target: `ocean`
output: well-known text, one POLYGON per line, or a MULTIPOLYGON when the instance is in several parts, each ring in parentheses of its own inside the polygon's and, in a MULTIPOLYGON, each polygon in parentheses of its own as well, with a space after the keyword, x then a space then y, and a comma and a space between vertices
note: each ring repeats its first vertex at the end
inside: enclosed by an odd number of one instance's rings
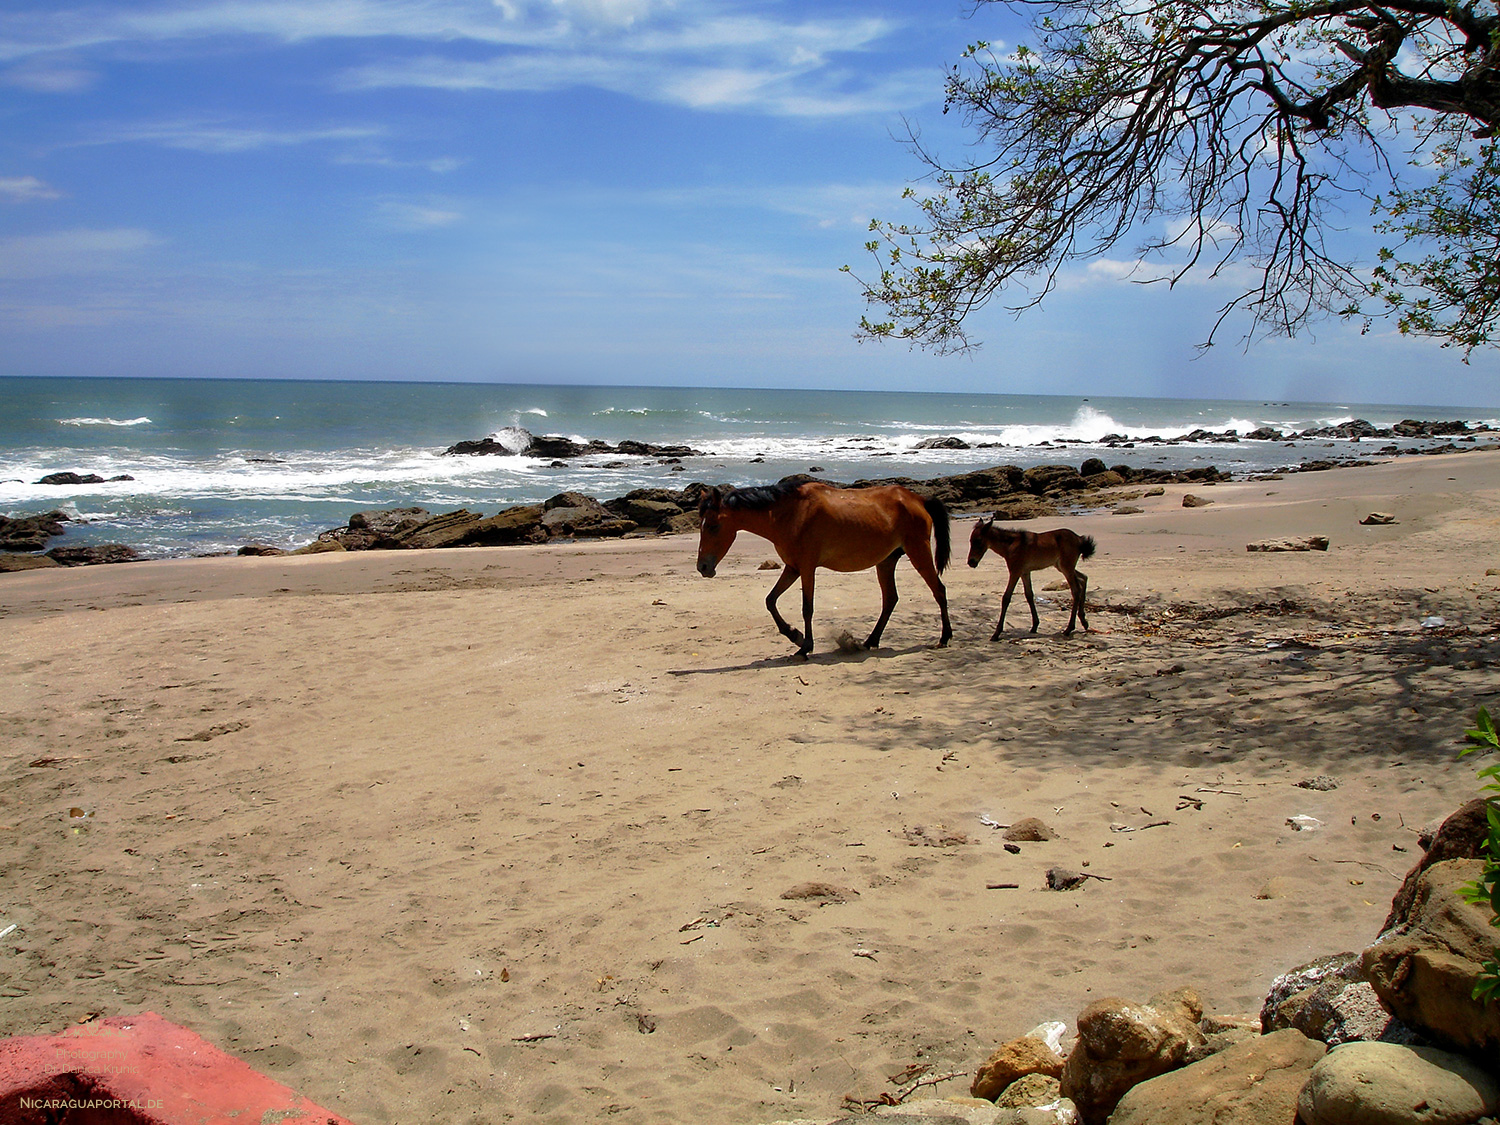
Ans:
POLYGON ((1261 427, 1298 432, 1362 418, 1380 428, 1408 418, 1500 427, 1500 408, 897 392, 425 383, 0 377, 0 513, 11 517, 60 509, 80 521, 52 545, 120 542, 156 558, 224 553, 253 542, 291 549, 362 510, 396 506, 484 512, 576 490, 605 500, 642 487, 682 488, 692 481, 739 485, 771 482, 791 473, 810 472, 838 481, 897 476, 925 479, 994 465, 1079 464, 1089 456, 1137 467, 1190 468, 1212 465, 1236 475, 1373 451, 1387 442, 1319 439, 1141 445, 1142 437, 1174 438, 1195 430, 1244 434, 1261 427), (444 456, 457 441, 499 435, 518 427, 537 435, 688 445, 707 453, 673 466, 656 459, 598 454, 561 463, 520 456, 444 456), (46 474, 64 471, 135 479, 94 485, 52 486, 35 483, 46 474), (969 449, 916 448, 924 439, 958 437, 969 449), (1104 445, 1107 435, 1135 440, 1134 447, 1104 445))

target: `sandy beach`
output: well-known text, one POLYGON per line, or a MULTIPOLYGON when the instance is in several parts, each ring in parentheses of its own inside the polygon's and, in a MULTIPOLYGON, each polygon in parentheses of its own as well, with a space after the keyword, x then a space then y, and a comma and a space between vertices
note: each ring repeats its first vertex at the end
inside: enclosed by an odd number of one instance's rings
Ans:
POLYGON ((1271 977, 1314 956, 1367 945, 1418 852, 1417 829, 1478 793, 1473 764, 1456 760, 1473 709, 1500 696, 1500 452, 1470 452, 1213 486, 1169 486, 1130 516, 1099 512, 1016 525, 1091 534, 1089 634, 1060 637, 1068 605, 1055 570, 1038 575, 1042 629, 1033 637, 1019 591, 1000 642, 989 643, 1006 574, 1000 561, 963 566, 971 520, 956 519, 948 588, 956 637, 939 650, 936 606, 908 563, 897 569, 902 598, 877 652, 841 653, 839 632, 864 636, 880 607, 874 574, 819 575, 814 657, 798 662, 764 610, 770 544, 743 536, 712 581, 694 572, 695 536, 507 548, 167 561, 0 575, 0 931, 0 1035, 57 1031, 91 1017, 154 1010, 361 1125, 402 1122, 755 1122, 838 1118, 845 1098, 876 1099, 911 1064, 964 1074, 931 1090, 957 1095, 994 1045, 1101 998, 1193 985, 1215 1013, 1257 1012, 1271 977), (1006 851, 997 828, 1038 816, 1059 838, 1006 851), (1252 553, 1247 542, 1318 534, 1327 552, 1252 553), (1046 890, 1045 870, 1058 863, 1098 876, 1072 892, 1046 890), (810 881, 842 889, 841 900, 782 896, 810 881), (1184 491, 1214 502, 1184 509, 1184 491), (1337 788, 1298 787, 1321 774, 1337 788), (1377 510, 1397 523, 1361 526, 1377 510))

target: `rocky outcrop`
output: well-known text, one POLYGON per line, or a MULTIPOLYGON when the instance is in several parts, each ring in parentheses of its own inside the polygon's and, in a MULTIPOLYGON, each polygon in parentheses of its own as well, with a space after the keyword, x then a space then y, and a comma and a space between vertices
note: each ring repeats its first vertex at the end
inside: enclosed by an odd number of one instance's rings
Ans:
POLYGON ((1061 1081, 1061 1093, 1075 1103, 1083 1125, 1104 1125, 1123 1095, 1135 1085, 1182 1066, 1190 1049, 1205 1039, 1197 1024, 1202 1015, 1202 1003, 1192 989, 1182 989, 1154 997, 1145 1005, 1118 998, 1104 998, 1087 1006, 1077 1017, 1078 1042, 1065 1061, 1061 1081))
POLYGON ((0 551, 38 551, 44 548, 48 539, 65 533, 63 525, 72 518, 58 509, 44 514, 10 518, 0 516, 0 551))
POLYGON ((54 548, 46 552, 46 556, 63 566, 75 566, 120 563, 139 560, 140 556, 134 548, 123 544, 98 544, 87 546, 63 547, 54 548))
POLYGON ((1360 954, 1349 951, 1324 956, 1280 975, 1272 981, 1260 1013, 1261 1031, 1265 1033, 1292 1026, 1288 1019, 1278 1014, 1286 1000, 1325 985, 1342 985, 1365 979, 1360 963, 1360 954))
POLYGON ((1423 833, 1418 839, 1425 853, 1407 875, 1392 901, 1391 910, 1381 927, 1382 934, 1408 920, 1420 875, 1433 864, 1453 859, 1473 859, 1483 857, 1488 832, 1487 803, 1484 798, 1476 798, 1466 803, 1440 823, 1437 828, 1423 833))
POLYGON ((1380 1043, 1353 1043, 1332 1050, 1314 1066, 1298 1097, 1297 1110, 1304 1125, 1467 1125, 1496 1112, 1500 1091, 1494 1076, 1467 1059, 1437 1049, 1380 1043))
POLYGON ((0 553, 0 573, 8 573, 32 569, 50 568, 61 566, 58 562, 43 555, 4 553, 0 553))
POLYGON ((47 485, 78 485, 130 481, 134 480, 133 475, 123 474, 107 478, 94 474, 80 474, 69 471, 47 474, 35 483, 47 485))
POLYGON ((1329 539, 1325 536, 1305 536, 1265 540, 1245 545, 1248 552, 1291 552, 1328 551, 1329 539))
POLYGON ((1408 905, 1395 924, 1362 953, 1362 967, 1382 1002, 1398 1019, 1438 1043, 1476 1055, 1500 1071, 1500 1004, 1479 1002, 1472 997, 1473 988, 1481 976, 1483 962, 1500 957, 1488 904, 1472 904, 1461 893, 1461 888, 1477 880, 1485 863, 1478 859, 1451 859, 1433 863, 1419 874, 1408 905))
POLYGON ((1291 1125, 1296 1115, 1298 1097, 1311 1072, 1328 1048, 1295 1030, 1288 1029, 1247 1040, 1199 1062, 1139 1083, 1126 1092, 1109 1118, 1110 1125, 1291 1125))
POLYGON ((627 440, 614 445, 595 439, 581 443, 562 436, 538 436, 518 427, 505 430, 503 441, 492 437, 457 442, 444 450, 444 455, 470 455, 525 456, 546 459, 570 459, 590 455, 623 455, 643 457, 675 458, 707 455, 702 451, 685 445, 673 444, 666 445, 627 440))
POLYGON ((577 492, 565 492, 548 499, 543 506, 542 525, 550 535, 567 535, 591 537, 616 537, 634 530, 637 526, 635 521, 618 516, 597 500, 577 492))

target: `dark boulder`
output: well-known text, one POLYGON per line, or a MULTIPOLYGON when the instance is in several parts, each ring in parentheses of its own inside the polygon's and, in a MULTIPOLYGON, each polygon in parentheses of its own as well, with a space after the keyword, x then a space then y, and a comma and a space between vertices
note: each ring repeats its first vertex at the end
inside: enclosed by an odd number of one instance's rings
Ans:
POLYGON ((134 548, 123 544, 96 544, 98 545, 54 548, 46 552, 46 556, 65 566, 75 566, 130 562, 138 560, 140 556, 134 548))
POLYGON ((970 444, 954 436, 948 436, 923 439, 915 444, 914 448, 921 449, 966 450, 971 448, 970 444))
POLYGON ((35 483, 49 485, 76 485, 105 483, 105 478, 96 474, 80 474, 68 471, 47 474, 35 483))
POLYGON ((702 451, 685 445, 663 445, 627 440, 619 443, 612 451, 622 454, 668 458, 676 458, 707 455, 702 451))
POLYGON ((1410 437, 1428 437, 1469 433, 1468 425, 1462 420, 1446 422, 1423 421, 1406 419, 1391 427, 1391 431, 1395 436, 1410 437))
POLYGON ((0 551, 37 551, 44 548, 48 539, 63 534, 65 530, 62 524, 70 521, 70 517, 59 509, 43 514, 11 518, 0 516, 0 551))
POLYGON ((1074 491, 1086 488, 1087 482, 1072 465, 1041 465, 1026 469, 1023 473, 1023 486, 1025 490, 1037 495, 1065 491, 1074 491))

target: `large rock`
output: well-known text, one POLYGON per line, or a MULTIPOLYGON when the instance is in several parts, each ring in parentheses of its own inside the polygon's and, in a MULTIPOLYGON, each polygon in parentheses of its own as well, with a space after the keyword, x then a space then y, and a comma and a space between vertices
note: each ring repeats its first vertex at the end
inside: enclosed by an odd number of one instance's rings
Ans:
POLYGON ((1023 486, 1026 490, 1039 495, 1051 492, 1080 490, 1088 487, 1087 483, 1078 470, 1071 465, 1041 465, 1026 469, 1023 474, 1023 486))
POLYGON ((0 573, 15 572, 23 570, 46 568, 53 568, 63 565, 43 555, 17 554, 0 554, 0 573))
POLYGON ((333 529, 319 534, 319 541, 337 541, 347 550, 400 549, 399 535, 415 528, 431 518, 430 511, 420 507, 401 507, 397 508, 356 512, 350 518, 346 527, 333 529))
POLYGON ((1135 1085, 1123 1096, 1109 1120, 1109 1125, 1294 1125, 1298 1094, 1327 1048, 1290 1028, 1242 1042, 1199 1062, 1135 1085))
POLYGON ((1043 1040, 1030 1036, 1023 1036, 1001 1045, 980 1068, 971 1085, 970 1092, 972 1096, 993 1101, 1018 1079, 1028 1075, 1041 1074, 1055 1079, 1061 1077, 1063 1058, 1043 1040))
POLYGON ((75 566, 120 563, 136 561, 141 557, 134 548, 123 544, 96 544, 98 545, 54 548, 46 552, 46 556, 64 566, 75 566))
POLYGON ((620 517, 595 499, 577 492, 565 492, 551 498, 543 504, 542 524, 550 534, 600 537, 619 536, 635 529, 637 525, 634 521, 620 517))
POLYGON ((488 546, 544 543, 548 534, 541 523, 544 510, 540 505, 522 505, 501 510, 494 515, 477 521, 468 528, 464 542, 459 545, 488 546))
POLYGON ((1190 1049, 1206 1040, 1197 1023, 1202 1015, 1202 1004, 1193 990, 1186 988, 1152 998, 1148 1005, 1117 998, 1105 998, 1090 1004, 1077 1018, 1078 1041, 1065 1063, 1061 1079, 1062 1094, 1074 1102, 1084 1125, 1104 1125, 1121 1098, 1133 1086, 1182 1066, 1190 1049))
POLYGON ((81 474, 70 471, 63 471, 45 475, 35 483, 39 484, 60 486, 105 483, 105 478, 97 474, 81 474))
POLYGON ((1494 1078, 1469 1060, 1437 1049, 1381 1043, 1350 1043, 1333 1050, 1315 1065, 1298 1099, 1298 1110, 1305 1125, 1470 1125, 1484 1115, 1495 1113, 1500 1092, 1494 1078))
POLYGON ((1410 1033, 1385 1007, 1368 981, 1329 981, 1303 991, 1281 1002, 1272 1026, 1292 1028, 1331 1047, 1349 1042, 1386 1040, 1401 1041, 1410 1038, 1410 1033))
POLYGON ((394 536, 397 546, 406 549, 430 549, 465 545, 474 525, 480 521, 482 515, 464 508, 430 518, 412 527, 401 530, 394 536))
POLYGON ((1418 837, 1425 854, 1406 876, 1401 887, 1393 898, 1391 910, 1381 928, 1382 933, 1406 922, 1415 894, 1420 874, 1433 864, 1447 860, 1479 858, 1483 856, 1488 833, 1487 804, 1485 798, 1474 798, 1447 817, 1432 834, 1418 837))
POLYGON ((42 549, 49 538, 61 535, 66 531, 62 524, 70 521, 71 517, 58 509, 48 513, 10 518, 0 515, 0 551, 37 551, 42 549))
POLYGON ((1374 1040, 1406 1041, 1412 1034, 1385 1007, 1365 977, 1360 954, 1348 952, 1326 956, 1275 978, 1261 1012, 1261 1030, 1266 1033, 1291 1027, 1332 1047, 1349 1041, 1374 1040))
POLYGON ((1277 1023, 1277 1013, 1283 1003, 1294 995, 1308 991, 1319 985, 1332 982, 1347 983, 1365 979, 1359 954, 1351 951, 1328 955, 1292 969, 1273 980, 1260 1014, 1262 1032, 1266 1033, 1290 1026, 1287 1022, 1277 1023))
POLYGON ((1363 952, 1362 967, 1381 1000, 1397 1018, 1435 1041, 1475 1055, 1500 1071, 1500 1003, 1482 1003, 1471 998, 1485 961, 1500 958, 1489 905, 1470 904, 1463 896, 1460 888, 1479 879, 1485 863, 1480 859, 1453 859, 1435 863, 1420 873, 1405 919, 1363 952))

